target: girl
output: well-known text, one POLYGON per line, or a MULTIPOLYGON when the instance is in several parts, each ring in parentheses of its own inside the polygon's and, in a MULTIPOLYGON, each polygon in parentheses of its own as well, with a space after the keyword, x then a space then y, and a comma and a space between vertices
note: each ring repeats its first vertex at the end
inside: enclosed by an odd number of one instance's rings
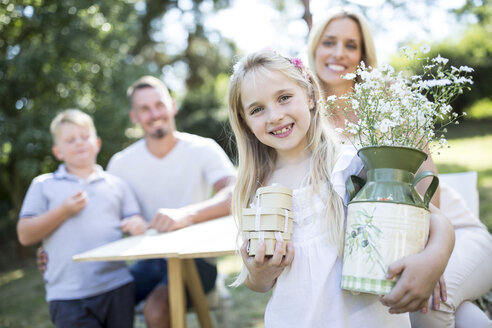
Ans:
POLYGON ((230 120, 236 138, 239 158, 238 179, 233 196, 232 210, 235 217, 240 218, 242 208, 246 208, 253 200, 258 187, 278 183, 294 189, 293 196, 294 230, 285 257, 280 252, 282 244, 278 243, 273 257, 264 257, 264 245, 260 245, 255 257, 248 257, 245 243, 240 251, 246 268, 236 283, 244 282, 247 287, 255 291, 264 292, 275 286, 265 312, 265 327, 410 327, 408 314, 390 314, 379 301, 377 296, 367 294, 353 295, 340 289, 342 262, 345 188, 344 183, 348 175, 360 173, 362 166, 353 149, 341 154, 336 135, 327 122, 319 101, 319 93, 317 85, 299 59, 291 60, 270 52, 257 52, 247 56, 235 66, 229 89, 230 120))
MULTIPOLYGON (((490 327, 490 321, 484 313, 470 302, 492 287, 492 262, 488 260, 492 255, 492 238, 483 225, 469 210, 460 196, 446 185, 440 184, 441 195, 433 198, 433 203, 438 207, 441 203, 442 212, 451 220, 456 232, 456 245, 444 274, 447 288, 440 291, 444 302, 439 305, 439 290, 434 293, 432 311, 415 312, 411 314, 412 327, 490 327)), ((346 8, 335 8, 328 12, 313 27, 310 33, 308 45, 308 55, 310 66, 323 89, 324 97, 332 95, 340 96, 351 91, 354 86, 353 82, 341 78, 340 76, 354 71, 361 60, 368 66, 376 67, 377 63, 375 49, 371 32, 365 18, 357 12, 346 8)), ((426 281, 415 280, 407 286, 411 290, 424 290, 417 298, 422 298, 426 304, 426 287, 421 283, 425 283, 432 288, 431 281, 436 281, 440 271, 444 269, 446 263, 441 260, 447 256, 430 253, 430 260, 423 257, 430 247, 429 245, 420 257, 428 263, 438 263, 433 268, 426 264, 419 267, 430 269, 426 281)), ((414 302, 417 306, 400 307, 397 287, 382 300, 394 308, 414 311, 420 309, 425 303, 414 302)), ((447 237, 446 229, 440 229, 434 219, 431 226, 431 237, 429 244, 435 240, 436 235, 447 237)), ((332 112, 329 119, 336 127, 344 127, 345 117, 343 113, 332 112)), ((436 171, 430 155, 422 169, 436 171)), ((450 241, 445 237, 441 250, 445 250, 450 241)))

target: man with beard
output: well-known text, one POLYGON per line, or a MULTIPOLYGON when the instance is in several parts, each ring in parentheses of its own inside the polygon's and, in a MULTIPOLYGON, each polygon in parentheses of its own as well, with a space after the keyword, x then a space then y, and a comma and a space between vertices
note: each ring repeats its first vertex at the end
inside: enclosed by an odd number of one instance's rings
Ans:
MULTIPOLYGON (((138 79, 127 91, 131 104, 130 117, 133 123, 140 125, 144 133, 144 137, 112 157, 107 168, 108 172, 117 175, 129 183, 136 195, 149 228, 153 228, 161 232, 174 230, 230 214, 231 190, 236 177, 234 167, 221 147, 211 139, 176 131, 174 118, 177 113, 177 106, 162 81, 149 75, 138 79), (215 194, 211 198, 211 188, 215 194)), ((148 327, 169 327, 169 314, 167 264, 165 259, 139 260, 130 269, 135 281, 137 303, 145 298, 144 314, 148 327)), ((206 293, 214 287, 217 272, 215 263, 202 259, 195 259, 196 265, 206 293)))

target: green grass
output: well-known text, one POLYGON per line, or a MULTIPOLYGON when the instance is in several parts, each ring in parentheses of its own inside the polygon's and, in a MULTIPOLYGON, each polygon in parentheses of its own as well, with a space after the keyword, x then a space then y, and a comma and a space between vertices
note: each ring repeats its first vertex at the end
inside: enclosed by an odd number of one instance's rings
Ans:
POLYGON ((437 154, 433 155, 433 159, 440 173, 448 173, 468 171, 477 171, 478 175, 478 182, 480 213, 480 219, 488 228, 492 233, 492 135, 484 135, 486 136, 471 137, 449 140, 450 148, 442 150, 437 154))
POLYGON ((34 260, 26 265, 20 265, 19 268, 6 272, 0 273, 0 327, 25 328, 29 327, 38 328, 52 327, 49 317, 49 313, 47 304, 44 298, 45 296, 43 279, 35 267, 34 260))
MULTIPOLYGON (((481 121, 479 122, 467 122, 456 127, 450 128, 449 141, 451 148, 443 150, 440 155, 434 154, 433 158, 441 174, 474 170, 478 172, 478 186, 480 197, 480 218, 492 232, 492 121, 481 121)), ((23 328, 43 328, 52 326, 49 319, 48 307, 44 299, 45 294, 43 281, 34 264, 34 258, 28 264, 20 262, 7 271, 0 272, 0 328, 8 327, 23 328)), ((263 315, 270 293, 261 294, 252 292, 243 286, 235 289, 230 289, 233 301, 229 315, 231 327, 243 327, 256 328, 263 327, 263 315)), ((231 282, 241 265, 239 257, 224 257, 219 260, 219 269, 228 275, 227 283, 231 282)))
MULTIPOLYGON (((52 326, 49 316, 48 306, 45 300, 44 282, 33 261, 26 264, 19 264, 19 268, 0 273, 0 328, 47 328, 52 326)), ((238 288, 229 288, 232 298, 231 312, 228 314, 230 327, 258 328, 263 327, 263 318, 264 310, 271 293, 255 293, 242 286, 238 288)), ((227 276, 226 283, 230 285, 241 266, 241 260, 238 255, 219 258, 219 270, 227 276)), ((188 314, 187 319, 190 328, 199 327, 195 314, 188 314)), ((146 327, 142 322, 136 322, 136 327, 146 327)))

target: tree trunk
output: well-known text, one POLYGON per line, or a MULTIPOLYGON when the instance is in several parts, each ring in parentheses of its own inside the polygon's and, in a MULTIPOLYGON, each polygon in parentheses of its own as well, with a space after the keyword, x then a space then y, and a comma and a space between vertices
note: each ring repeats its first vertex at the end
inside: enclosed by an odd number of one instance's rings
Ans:
POLYGON ((310 11, 310 0, 302 0, 303 5, 304 7, 304 11, 303 18, 305 21, 307 25, 309 30, 311 30, 312 26, 312 15, 310 11))

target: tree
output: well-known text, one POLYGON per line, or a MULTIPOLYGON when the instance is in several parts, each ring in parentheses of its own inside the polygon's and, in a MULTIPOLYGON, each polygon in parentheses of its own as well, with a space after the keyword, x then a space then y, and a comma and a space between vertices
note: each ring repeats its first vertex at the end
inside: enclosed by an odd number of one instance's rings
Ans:
MULTIPOLYGON (((163 69, 180 62, 187 67, 186 83, 191 91, 199 90, 201 85, 207 85, 208 90, 213 90, 214 77, 225 70, 234 51, 228 42, 222 42, 220 34, 216 36, 217 42, 221 47, 218 51, 207 38, 207 33, 217 33, 204 30, 200 14, 204 4, 211 1, 192 1, 192 8, 181 8, 179 1, 108 1, 70 0, 51 2, 40 0, 3 0, 0 9, 0 78, 3 82, 0 86, 0 209, 5 209, 6 216, 0 216, 0 247, 4 250, 14 250, 15 226, 22 201, 30 181, 38 174, 54 170, 57 164, 50 154, 51 142, 49 123, 58 111, 68 108, 78 108, 92 115, 104 145, 98 159, 102 166, 106 164, 110 156, 132 141, 124 134, 129 126, 128 111, 129 104, 125 94, 126 89, 138 76, 150 74, 160 77, 163 69), (162 25, 162 18, 172 10, 192 14, 196 19, 187 25, 188 36, 182 51, 172 54, 166 48, 166 42, 158 38, 162 25), (204 63, 203 58, 212 58, 204 63)), ((209 108, 210 114, 219 109, 219 103, 211 101, 209 108)), ((214 0, 213 9, 226 5, 228 1, 214 0)))
POLYGON ((0 10, 0 76, 4 82, 0 86, 0 135, 0 184, 8 196, 9 211, 7 217, 2 217, 2 235, 2 242, 16 236, 13 230, 24 195, 31 179, 39 173, 53 170, 56 164, 50 155, 51 139, 49 132, 49 123, 58 111, 68 108, 79 108, 93 115, 100 134, 105 142, 101 156, 103 163, 124 141, 124 136, 120 132, 126 127, 125 99, 124 90, 136 72, 143 73, 149 71, 143 66, 139 67, 129 60, 129 51, 137 40, 135 30, 138 25, 138 15, 132 3, 122 2, 117 6, 101 1, 67 1, 47 3, 40 1, 6 1, 0 10), (125 21, 124 27, 119 23, 125 21))
MULTIPOLYGON (((465 18, 466 15, 471 15, 476 17, 476 22, 468 25, 461 35, 456 35, 451 38, 430 44, 431 51, 428 55, 430 59, 438 55, 450 59, 448 64, 456 67, 463 66, 468 66, 474 69, 472 75, 474 83, 471 88, 471 90, 456 98, 452 105, 455 112, 460 114, 466 109, 471 107, 475 103, 485 99, 492 100, 492 95, 489 87, 492 83, 492 62, 490 59, 492 56, 492 40, 490 37, 490 31, 492 27, 492 0, 487 0, 479 2, 469 1, 461 8, 455 11, 460 17, 465 18)), ((408 66, 413 73, 421 74, 421 64, 416 61, 410 62, 405 61, 395 55, 392 60, 392 64, 399 70, 403 70, 408 66)), ((413 43, 412 47, 418 50, 420 43, 413 43)))

